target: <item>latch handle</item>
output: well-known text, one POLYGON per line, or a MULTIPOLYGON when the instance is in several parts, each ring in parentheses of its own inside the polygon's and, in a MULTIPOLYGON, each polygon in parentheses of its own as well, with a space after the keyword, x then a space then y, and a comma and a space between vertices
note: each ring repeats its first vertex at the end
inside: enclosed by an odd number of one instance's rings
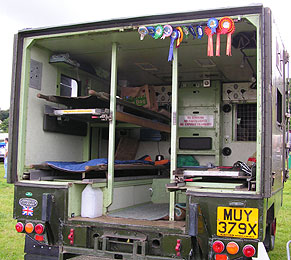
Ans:
POLYGON ((73 245, 74 243, 74 229, 70 229, 70 234, 69 232, 68 239, 70 240, 70 244, 73 245))

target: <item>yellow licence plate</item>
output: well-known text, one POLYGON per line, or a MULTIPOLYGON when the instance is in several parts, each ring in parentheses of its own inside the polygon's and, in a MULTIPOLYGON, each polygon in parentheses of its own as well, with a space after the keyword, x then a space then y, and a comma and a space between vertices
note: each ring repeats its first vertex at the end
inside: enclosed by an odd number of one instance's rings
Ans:
POLYGON ((217 236, 234 237, 245 238, 258 239, 258 219, 259 213, 257 208, 247 208, 225 207, 217 207, 217 236))

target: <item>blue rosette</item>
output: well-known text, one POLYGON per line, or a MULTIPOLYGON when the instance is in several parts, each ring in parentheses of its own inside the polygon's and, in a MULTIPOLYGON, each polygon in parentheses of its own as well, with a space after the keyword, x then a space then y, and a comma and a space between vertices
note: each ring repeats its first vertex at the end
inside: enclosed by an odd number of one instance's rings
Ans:
POLYGON ((194 27, 190 25, 189 27, 188 25, 188 29, 191 34, 192 34, 194 40, 195 38, 196 40, 196 33, 194 27))
POLYGON ((152 36, 154 39, 155 33, 155 27, 151 26, 149 26, 147 27, 148 33, 148 35, 152 36))
POLYGON ((211 33, 214 34, 216 33, 216 28, 218 27, 219 23, 217 19, 215 18, 210 18, 208 21, 207 26, 211 29, 211 33))
POLYGON ((202 38, 204 34, 202 26, 198 26, 197 25, 196 30, 198 37, 198 39, 201 39, 202 38))
POLYGON ((169 53, 168 57, 168 61, 172 61, 173 57, 173 52, 174 44, 175 40, 179 37, 179 33, 178 30, 174 29, 170 37, 171 39, 169 53))

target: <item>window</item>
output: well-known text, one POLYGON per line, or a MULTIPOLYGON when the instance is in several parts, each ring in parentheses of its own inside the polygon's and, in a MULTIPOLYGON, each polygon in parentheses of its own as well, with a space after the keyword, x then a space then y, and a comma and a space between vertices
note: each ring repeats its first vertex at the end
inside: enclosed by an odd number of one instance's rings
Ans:
POLYGON ((277 121, 280 125, 282 122, 282 95, 280 91, 279 90, 278 88, 277 90, 277 121))
POLYGON ((60 92, 60 94, 61 96, 76 97, 78 96, 78 83, 75 79, 62 75, 61 74, 60 92))
POLYGON ((236 118, 236 141, 256 141, 256 132, 257 126, 256 128, 257 121, 256 123, 257 113, 257 105, 255 104, 238 104, 237 106, 236 113, 237 117, 236 118))

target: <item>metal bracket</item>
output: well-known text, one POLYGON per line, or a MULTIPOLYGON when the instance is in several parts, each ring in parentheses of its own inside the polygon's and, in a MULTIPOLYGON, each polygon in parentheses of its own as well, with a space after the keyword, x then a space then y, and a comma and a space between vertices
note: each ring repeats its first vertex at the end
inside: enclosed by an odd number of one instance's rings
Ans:
POLYGON ((48 193, 44 193, 42 197, 42 221, 49 222, 50 222, 52 208, 52 204, 54 201, 54 197, 53 195, 48 193))

